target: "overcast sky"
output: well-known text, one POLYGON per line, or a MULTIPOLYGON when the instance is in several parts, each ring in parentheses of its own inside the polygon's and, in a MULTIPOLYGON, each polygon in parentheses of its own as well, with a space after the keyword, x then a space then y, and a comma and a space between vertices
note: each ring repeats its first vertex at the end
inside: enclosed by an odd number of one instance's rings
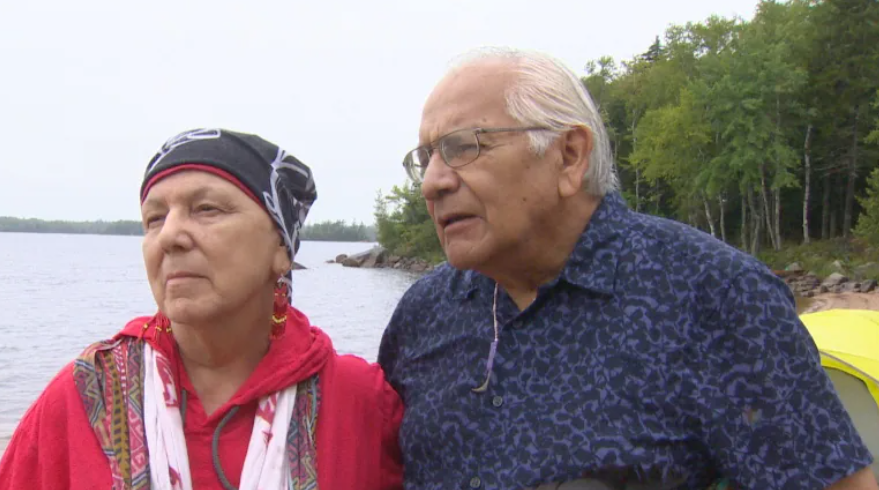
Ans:
POLYGON ((712 14, 752 18, 757 0, 629 0, 599 1, 518 0, 224 1, 14 0, 0 0, 0 215, 75 220, 108 219, 139 219, 138 190, 146 162, 168 137, 193 127, 220 127, 256 133, 276 143, 313 168, 319 196, 308 221, 339 219, 371 222, 375 193, 405 181, 400 159, 416 142, 422 103, 453 57, 465 50, 483 45, 504 45, 545 51, 564 60, 579 75, 588 61, 607 54, 621 60, 642 52, 670 25, 703 20, 712 14))

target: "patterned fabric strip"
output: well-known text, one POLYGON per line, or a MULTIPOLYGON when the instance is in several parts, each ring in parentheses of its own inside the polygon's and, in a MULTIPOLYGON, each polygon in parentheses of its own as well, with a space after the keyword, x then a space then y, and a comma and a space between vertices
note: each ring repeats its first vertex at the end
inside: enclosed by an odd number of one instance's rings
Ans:
POLYGON ((296 403, 287 438, 287 451, 291 473, 291 479, 294 490, 318 490, 317 474, 316 431, 319 401, 319 376, 315 375, 299 384, 296 403))
POLYGON ((143 387, 144 351, 140 343, 133 348, 129 345, 127 362, 129 381, 124 398, 127 402, 127 411, 128 417, 131 466, 131 489, 136 490, 148 489, 150 485, 149 454, 148 454, 143 416, 143 387))
POLYGON ((138 412, 142 406, 142 344, 134 339, 99 342, 87 348, 74 364, 74 379, 92 426, 110 466, 113 490, 144 490, 149 488, 149 474, 148 463, 143 456, 146 450, 143 440, 142 413, 131 416, 131 411, 138 412), (136 452, 132 453, 132 441, 136 452), (132 428, 132 420, 137 421, 132 428))
POLYGON ((105 406, 110 407, 110 430, 112 445, 115 455, 115 460, 119 467, 119 474, 126 487, 130 486, 131 480, 130 451, 130 445, 128 429, 127 404, 122 392, 126 390, 126 377, 124 376, 125 356, 127 348, 123 347, 119 349, 113 349, 100 354, 105 363, 105 394, 108 398, 105 406))
MULTIPOLYGON (((99 342, 86 349, 75 362, 73 376, 89 421, 108 460, 112 477, 112 490, 150 490, 149 454, 144 431, 143 412, 143 342, 135 338, 125 338, 120 340, 99 342)), ((293 486, 297 490, 317 490, 316 430, 319 401, 319 379, 316 375, 298 384, 296 404, 287 437, 287 451, 293 486)))

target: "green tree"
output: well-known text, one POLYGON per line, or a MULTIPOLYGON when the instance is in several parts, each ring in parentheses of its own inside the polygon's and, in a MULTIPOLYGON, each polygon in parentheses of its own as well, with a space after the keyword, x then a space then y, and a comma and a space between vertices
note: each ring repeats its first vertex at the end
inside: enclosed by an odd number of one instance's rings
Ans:
POLYGON ((304 240, 321 241, 369 241, 373 239, 370 232, 370 228, 361 223, 357 222, 350 224, 343 220, 337 220, 335 221, 325 221, 307 225, 302 228, 300 237, 304 240))
POLYGON ((392 254, 410 257, 418 257, 434 263, 441 261, 444 256, 438 240, 433 222, 428 213, 425 201, 421 194, 420 186, 408 183, 401 186, 394 186, 388 195, 384 196, 379 192, 376 199, 374 216, 376 221, 377 237, 380 244, 392 254))
MULTIPOLYGON (((706 149, 711 140, 710 127, 698 102, 689 90, 683 89, 680 103, 652 110, 645 115, 636 132, 639 145, 631 155, 630 159, 636 167, 643 168, 645 179, 651 183, 661 179, 668 183, 675 194, 680 215, 690 215, 694 203, 704 204, 705 199, 704 188, 700 181, 704 175, 701 170, 704 166, 706 149)), ((711 233, 716 235, 713 221, 710 225, 711 233)))
MULTIPOLYGON (((879 145, 879 116, 875 121, 873 131, 869 134, 867 138, 867 142, 870 143, 879 145)), ((872 106, 876 109, 879 109, 879 89, 877 89, 875 100, 872 106)))
POLYGON ((800 111, 800 93, 807 81, 805 71, 794 63, 787 26, 789 6, 772 2, 762 2, 753 21, 740 27, 733 49, 730 53, 728 71, 714 85, 715 103, 712 117, 720 134, 720 153, 717 160, 723 169, 730 169, 732 174, 741 176, 741 185, 748 194, 752 188, 758 191, 760 205, 750 210, 755 215, 761 217, 774 250, 781 250, 781 193, 784 188, 799 185, 792 170, 799 164, 799 153, 794 149, 792 129, 800 111))
POLYGON ((869 176, 867 184, 866 195, 862 197, 857 198, 863 210, 855 230, 855 234, 860 237, 875 245, 879 245, 879 168, 875 168, 869 176))
POLYGON ((875 0, 825 0, 817 3, 814 14, 816 25, 815 45, 811 80, 821 93, 819 111, 823 123, 821 128, 827 147, 825 151, 831 154, 845 181, 842 234, 847 237, 854 221, 854 203, 859 174, 864 161, 876 163, 868 154, 866 160, 862 144, 869 130, 869 117, 870 103, 879 82, 879 3, 875 0))
MULTIPOLYGON (((858 221, 855 234, 875 245, 879 245, 879 168, 875 168, 868 177, 866 195, 858 198, 859 203, 862 207, 863 211, 858 221)), ((874 124, 874 130, 868 135, 867 142, 879 145, 879 118, 877 118, 874 124)), ((879 90, 877 90, 874 102, 874 107, 879 109, 879 90)))

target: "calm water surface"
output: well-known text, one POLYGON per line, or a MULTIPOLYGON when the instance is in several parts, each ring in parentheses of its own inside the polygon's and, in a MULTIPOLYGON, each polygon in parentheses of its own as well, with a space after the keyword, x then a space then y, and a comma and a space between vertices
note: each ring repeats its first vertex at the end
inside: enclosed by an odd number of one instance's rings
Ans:
MULTIPOLYGON (((144 273, 139 237, 0 233, 0 395, 0 455, 24 412, 58 371, 92 342, 113 336, 131 317, 154 314, 156 308, 144 273)), ((329 334, 340 353, 353 353, 374 362, 382 332, 398 300, 417 276, 394 270, 354 269, 324 263, 341 253, 351 254, 367 250, 374 245, 367 243, 303 242, 296 260, 309 269, 294 272, 294 305, 308 315, 312 322, 329 334)))

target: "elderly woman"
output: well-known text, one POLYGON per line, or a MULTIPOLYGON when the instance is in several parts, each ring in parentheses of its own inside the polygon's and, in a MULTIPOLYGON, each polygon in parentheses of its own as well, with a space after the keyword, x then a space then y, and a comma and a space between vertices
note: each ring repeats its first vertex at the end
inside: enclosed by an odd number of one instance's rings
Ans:
POLYGON ((154 316, 135 319, 111 340, 96 343, 58 374, 22 420, 0 464, 0 489, 315 489, 374 489, 401 488, 401 468, 397 434, 402 412, 400 399, 384 380, 381 369, 358 358, 336 355, 329 338, 289 304, 290 272, 299 243, 298 232, 316 195, 310 170, 291 155, 255 135, 204 129, 181 134, 168 141, 148 165, 140 194, 144 230, 143 252, 147 275, 159 311, 154 316))

